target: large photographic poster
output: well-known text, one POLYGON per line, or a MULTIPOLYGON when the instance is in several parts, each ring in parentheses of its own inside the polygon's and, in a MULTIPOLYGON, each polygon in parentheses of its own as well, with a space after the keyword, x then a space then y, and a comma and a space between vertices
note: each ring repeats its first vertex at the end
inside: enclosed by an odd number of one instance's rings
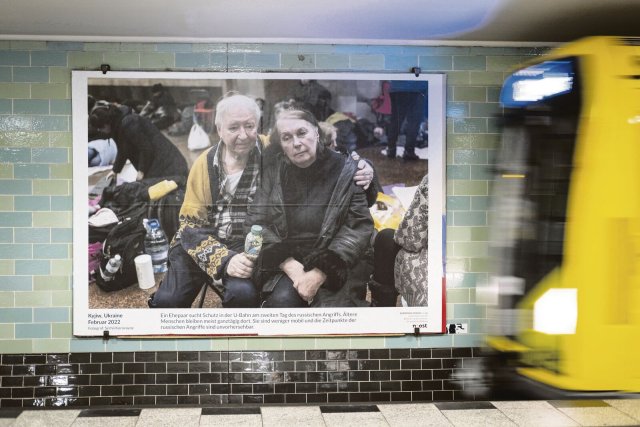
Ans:
POLYGON ((74 212, 73 332, 78 336, 253 336, 444 333, 445 169, 445 76, 440 74, 266 73, 72 72, 74 212), (245 244, 252 228, 260 236, 245 244), (253 240, 257 259, 247 252, 253 240))

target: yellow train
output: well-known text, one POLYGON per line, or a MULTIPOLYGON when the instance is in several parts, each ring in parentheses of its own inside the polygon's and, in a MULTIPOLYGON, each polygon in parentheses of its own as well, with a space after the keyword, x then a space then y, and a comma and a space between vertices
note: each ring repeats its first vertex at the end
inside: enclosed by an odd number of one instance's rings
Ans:
POLYGON ((504 116, 503 139, 496 160, 492 194, 490 251, 495 265, 489 283, 477 291, 492 306, 486 346, 490 349, 490 368, 485 371, 499 387, 506 381, 521 380, 527 390, 538 389, 545 395, 578 395, 582 392, 626 393, 640 390, 640 38, 592 37, 567 44, 537 58, 506 78, 501 93, 504 116))

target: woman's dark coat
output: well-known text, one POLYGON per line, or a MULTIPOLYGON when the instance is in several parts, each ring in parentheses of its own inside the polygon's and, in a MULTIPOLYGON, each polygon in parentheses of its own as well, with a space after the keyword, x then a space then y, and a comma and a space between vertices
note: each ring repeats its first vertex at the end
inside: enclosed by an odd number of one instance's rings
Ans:
POLYGON ((306 253, 302 256, 296 252, 296 247, 287 240, 288 233, 282 184, 286 168, 295 167, 287 162, 283 153, 270 146, 265 152, 262 171, 261 184, 257 192, 253 203, 249 206, 246 227, 256 224, 262 225, 264 242, 261 258, 258 262, 256 279, 262 286, 262 291, 269 291, 275 284, 281 273, 277 266, 288 257, 296 258, 305 266, 305 270, 317 267, 327 275, 327 281, 322 286, 313 302, 313 307, 330 307, 359 305, 353 299, 345 285, 348 272, 360 259, 370 244, 371 235, 373 231, 373 223, 368 207, 366 196, 362 188, 354 184, 353 177, 357 169, 357 162, 347 157, 334 189, 317 238, 310 253, 306 253))

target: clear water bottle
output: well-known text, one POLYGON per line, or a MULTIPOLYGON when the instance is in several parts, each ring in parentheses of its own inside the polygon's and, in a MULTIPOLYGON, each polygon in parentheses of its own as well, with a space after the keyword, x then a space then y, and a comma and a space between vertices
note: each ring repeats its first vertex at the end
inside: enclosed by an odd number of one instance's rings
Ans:
POLYGON ((144 219, 143 222, 144 226, 147 231, 144 242, 145 253, 151 255, 154 273, 162 273, 167 271, 167 263, 169 246, 166 236, 157 219, 144 219))
POLYGON ((245 241, 244 253, 246 257, 254 261, 257 259, 262 246, 263 241, 262 232, 263 231, 261 225, 253 225, 250 232, 247 235, 245 241))
POLYGON ((116 253, 116 255, 109 259, 104 269, 100 268, 100 273, 104 281, 107 282, 112 280, 122 264, 122 260, 120 255, 116 253))

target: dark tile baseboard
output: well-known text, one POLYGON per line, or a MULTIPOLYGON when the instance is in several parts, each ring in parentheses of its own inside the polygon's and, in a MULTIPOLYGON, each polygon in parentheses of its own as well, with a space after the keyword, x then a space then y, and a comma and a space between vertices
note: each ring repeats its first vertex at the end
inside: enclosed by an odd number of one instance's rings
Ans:
POLYGON ((0 408, 73 406, 77 407, 162 405, 167 406, 212 406, 232 404, 318 404, 465 400, 460 386, 449 379, 454 368, 463 368, 463 360, 479 356, 476 348, 438 348, 434 349, 404 349, 271 351, 137 352, 41 354, 4 354, 0 359, 0 408))

